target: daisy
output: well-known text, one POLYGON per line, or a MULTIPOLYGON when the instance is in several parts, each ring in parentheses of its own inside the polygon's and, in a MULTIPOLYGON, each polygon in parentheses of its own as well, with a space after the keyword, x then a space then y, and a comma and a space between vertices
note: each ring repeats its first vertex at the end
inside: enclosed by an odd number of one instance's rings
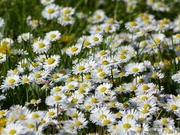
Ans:
POLYGON ((4 46, 8 47, 13 46, 14 42, 11 38, 3 38, 0 43, 0 46, 4 46))
POLYGON ((125 23, 125 28, 131 32, 134 32, 135 30, 135 29, 139 28, 139 25, 134 21, 129 22, 125 23))
POLYGON ((180 69, 177 73, 173 74, 171 78, 172 78, 173 81, 180 83, 180 69))
POLYGON ((90 41, 90 36, 82 36, 82 37, 78 39, 77 43, 80 44, 85 48, 92 48, 92 45, 90 41))
POLYGON ((99 44, 102 43, 103 39, 103 36, 99 34, 92 34, 89 38, 91 45, 94 46, 99 44))
POLYGON ((85 13, 81 12, 77 12, 76 15, 79 19, 82 19, 87 17, 87 15, 85 13))
POLYGON ((33 79, 29 81, 31 81, 38 84, 45 84, 43 83, 47 81, 45 80, 48 76, 49 74, 49 70, 36 70, 34 71, 29 74, 30 78, 31 79, 33 79))
POLYGON ((70 47, 66 50, 66 54, 71 57, 71 56, 75 55, 75 56, 79 54, 81 51, 82 45, 81 44, 77 44, 75 45, 74 45, 70 47))
POLYGON ((41 0, 41 4, 45 6, 53 3, 55 0, 41 0))
POLYGON ((64 16, 60 16, 57 21, 57 22, 63 26, 71 25, 74 24, 75 20, 72 16, 62 15, 64 16))
POLYGON ((51 20, 58 17, 60 13, 59 10, 60 7, 58 5, 54 4, 50 4, 48 5, 43 9, 42 14, 43 17, 48 20, 51 20))
POLYGON ((137 125, 135 120, 133 119, 129 119, 123 118, 121 122, 120 120, 117 125, 117 129, 119 130, 119 134, 131 134, 134 130, 135 132, 135 129, 136 125, 137 125))
POLYGON ((60 56, 58 55, 54 55, 46 59, 43 66, 45 70, 52 70, 56 68, 56 65, 57 67, 60 61, 60 56))
POLYGON ((51 31, 47 33, 46 32, 45 39, 46 39, 52 42, 55 41, 59 40, 61 36, 61 33, 57 30, 53 30, 55 31, 51 31))
POLYGON ((144 71, 147 69, 145 68, 143 63, 130 63, 124 67, 125 73, 127 75, 134 75, 134 76, 139 74, 139 73, 144 71))
POLYGON ((83 62, 81 62, 79 63, 74 65, 72 68, 73 73, 76 74, 87 73, 89 71, 88 66, 88 64, 83 62))
POLYGON ((31 41, 33 39, 33 35, 30 33, 24 33, 20 35, 17 37, 18 44, 19 43, 21 43, 23 41, 31 41))
POLYGON ((61 106, 64 101, 65 103, 66 97, 62 92, 60 93, 55 93, 51 95, 46 97, 45 101, 46 105, 54 107, 52 106, 56 105, 61 104, 61 106))
POLYGON ((41 118, 45 117, 45 112, 41 111, 33 111, 35 112, 31 112, 27 117, 28 120, 34 122, 34 123, 38 123, 43 119, 41 118))
POLYGON ((53 109, 48 109, 47 114, 46 112, 47 117, 52 118, 56 118, 58 115, 57 111, 58 113, 57 109, 51 108, 53 109))
POLYGON ((0 52, 0 64, 6 61, 6 54, 4 54, 0 52))
POLYGON ((105 12, 102 10, 97 10, 93 13, 92 20, 93 20, 92 23, 98 23, 103 22, 106 17, 105 12))
POLYGON ((103 27, 102 29, 101 25, 92 25, 89 29, 89 33, 94 34, 103 34, 103 27))
POLYGON ((27 25, 31 27, 32 29, 36 29, 39 25, 42 25, 42 22, 38 20, 34 19, 33 20, 31 16, 28 16, 26 20, 27 25))
POLYGON ((70 7, 63 7, 60 12, 61 12, 61 15, 64 16, 70 16, 74 14, 75 10, 74 8, 70 7))
POLYGON ((45 53, 49 50, 50 46, 50 41, 46 39, 42 39, 38 38, 37 41, 32 44, 33 50, 35 53, 40 54, 45 53))
POLYGON ((33 78, 29 78, 32 76, 27 75, 23 75, 19 78, 21 78, 21 82, 19 83, 24 84, 30 84, 32 79, 33 78))
POLYGON ((112 84, 108 83, 102 83, 104 84, 100 84, 97 88, 97 92, 100 94, 104 94, 110 91, 112 86, 112 84))
POLYGON ((101 26, 104 32, 107 33, 112 33, 116 31, 117 30, 116 26, 106 23, 102 23, 104 24, 101 24, 101 26))
POLYGON ((25 127, 21 124, 15 123, 9 123, 4 129, 3 127, 2 134, 7 135, 17 135, 26 133, 25 127))
POLYGON ((1 86, 1 89, 4 91, 10 89, 10 88, 15 89, 15 87, 19 85, 20 81, 20 76, 16 74, 15 75, 11 75, 6 77, 3 82, 1 86))
POLYGON ((3 27, 5 22, 3 18, 0 17, 0 27, 3 27))
POLYGON ((86 128, 86 126, 88 123, 88 121, 86 120, 87 119, 81 116, 80 118, 80 116, 77 118, 73 118, 72 120, 75 126, 75 128, 77 128, 79 130, 85 128, 86 128))
POLYGON ((83 103, 84 97, 84 95, 80 94, 75 93, 77 94, 73 93, 67 100, 69 101, 67 103, 68 107, 78 107, 79 104, 83 103))

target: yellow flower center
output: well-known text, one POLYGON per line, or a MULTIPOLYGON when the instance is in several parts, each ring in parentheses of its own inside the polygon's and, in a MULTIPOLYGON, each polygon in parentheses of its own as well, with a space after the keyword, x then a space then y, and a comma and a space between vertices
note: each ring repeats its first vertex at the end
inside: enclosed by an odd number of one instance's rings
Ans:
POLYGON ((102 65, 108 65, 110 63, 106 60, 103 60, 102 63, 102 65))
POLYGON ((105 27, 105 31, 106 30, 108 31, 112 29, 110 25, 108 25, 105 27))
POLYGON ((41 76, 42 75, 38 73, 36 74, 35 75, 36 78, 40 78, 41 76))
POLYGON ((55 95, 54 98, 55 101, 57 101, 61 100, 61 97, 59 95, 55 95))
POLYGON ((11 84, 15 83, 15 79, 10 79, 8 80, 9 84, 11 84))
POLYGON ((76 126, 78 126, 82 125, 82 122, 78 120, 76 120, 75 123, 76 126))
POLYGON ((156 38, 154 39, 156 43, 160 43, 162 41, 160 40, 162 39, 156 38))
POLYGON ((133 115, 131 114, 129 114, 125 117, 129 119, 133 117, 133 115))
POLYGON ((98 117, 101 119, 107 118, 106 117, 106 115, 102 114, 98 117))
POLYGON ((100 55, 102 56, 106 54, 106 51, 100 51, 100 55))
POLYGON ((123 87, 119 87, 118 89, 119 91, 123 91, 125 89, 123 87))
POLYGON ((167 122, 167 119, 163 119, 161 120, 162 124, 167 124, 168 120, 167 122))
POLYGON ((129 88, 133 91, 137 89, 138 88, 134 85, 133 85, 129 88))
POLYGON ((75 103, 79 100, 76 98, 72 98, 71 102, 74 103, 75 103))
POLYGON ((177 105, 173 104, 170 106, 171 110, 177 110, 178 106, 177 108, 177 105))
POLYGON ((71 19, 67 16, 64 16, 63 19, 65 21, 69 21, 71 19))
POLYGON ((92 106, 88 105, 85 105, 85 109, 91 109, 92 106))
POLYGON ((36 103, 38 101, 35 99, 31 99, 30 102, 32 104, 36 103))
POLYGON ((144 104, 143 108, 147 109, 151 106, 147 103, 145 104, 144 104))
POLYGON ((55 90, 55 92, 58 92, 62 90, 58 87, 56 87, 55 90))
POLYGON ((84 70, 86 68, 83 66, 79 66, 78 69, 80 71, 84 70))
POLYGON ((48 58, 47 63, 50 65, 54 63, 55 61, 55 59, 53 58, 48 58))
POLYGON ((120 51, 120 54, 125 54, 129 51, 125 49, 124 49, 120 51))
POLYGON ((103 125, 104 123, 106 125, 111 123, 110 120, 106 119, 103 121, 103 125))
POLYGON ((55 34, 51 34, 50 37, 51 39, 52 37, 52 39, 56 37, 56 35, 55 34))
POLYGON ((69 84, 68 87, 68 89, 70 89, 74 88, 74 85, 73 84, 69 84))
POLYGON ((98 99, 94 97, 92 98, 91 99, 92 104, 93 103, 97 103, 98 99))
POLYGON ((103 77, 105 74, 105 72, 102 72, 98 75, 101 77, 103 77))
POLYGON ((98 41, 100 39, 97 37, 93 37, 94 42, 95 41, 98 41))
POLYGON ((149 112, 147 109, 143 109, 141 112, 144 114, 145 114, 149 112))
POLYGON ((100 92, 103 92, 107 90, 107 88, 106 87, 102 87, 101 89, 100 87, 100 92))
POLYGON ((54 13, 54 9, 50 8, 49 10, 48 8, 48 13, 50 14, 54 13))
POLYGON ((148 90, 149 89, 148 85, 143 85, 142 88, 142 90, 148 90))
POLYGON ((20 120, 25 120, 26 119, 26 115, 25 114, 21 114, 20 116, 20 120))
POLYGON ((75 112, 73 112, 72 115, 72 117, 77 118, 78 116, 79 115, 75 112))
POLYGON ((51 111, 47 113, 49 114, 47 115, 52 116, 56 114, 52 111, 51 111))
POLYGON ((145 118, 143 117, 138 118, 139 121, 145 121, 145 118))
POLYGON ((72 53, 73 52, 75 52, 79 49, 78 48, 74 46, 74 47, 71 48, 72 53))
POLYGON ((14 135, 17 131, 15 129, 11 129, 9 132, 9 135, 14 135))
POLYGON ((34 128, 34 124, 30 123, 29 125, 28 123, 28 128, 30 128, 30 129, 34 128))
POLYGON ((130 128, 131 126, 132 125, 128 123, 124 123, 123 126, 124 129, 126 130, 130 128))
POLYGON ((136 26, 138 25, 134 22, 130 22, 130 26, 136 26))
POLYGON ((119 58, 121 59, 125 59, 128 58, 124 55, 120 55, 119 58))
POLYGON ((81 95, 82 94, 85 92, 84 88, 79 88, 78 91, 81 95))
POLYGON ((30 81, 29 80, 28 78, 24 78, 23 77, 22 82, 26 83, 30 81))
POLYGON ((40 48, 42 48, 46 45, 45 44, 41 42, 41 43, 38 44, 39 49, 40 48))
POLYGON ((136 68, 132 68, 133 73, 134 72, 138 72, 139 70, 139 69, 135 67, 136 68))
POLYGON ((70 10, 68 9, 66 9, 62 12, 65 14, 69 14, 70 12, 70 10))
POLYGON ((39 117, 38 113, 33 113, 32 116, 33 119, 35 119, 39 117))

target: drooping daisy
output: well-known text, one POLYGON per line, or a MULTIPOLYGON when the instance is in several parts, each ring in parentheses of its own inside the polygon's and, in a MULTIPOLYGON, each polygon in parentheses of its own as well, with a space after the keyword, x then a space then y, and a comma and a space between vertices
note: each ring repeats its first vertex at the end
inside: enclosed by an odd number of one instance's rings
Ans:
POLYGON ((55 41, 59 40, 61 36, 61 33, 57 30, 53 30, 55 31, 51 31, 47 33, 46 32, 45 39, 47 39, 52 42, 55 41))
POLYGON ((24 33, 20 35, 17 37, 18 44, 19 43, 21 43, 23 41, 31 41, 33 39, 33 35, 30 33, 24 33))
POLYGON ((20 81, 20 76, 16 74, 14 75, 15 74, 8 76, 4 79, 2 86, 1 84, 1 89, 4 91, 10 89, 10 88, 14 89, 15 87, 19 85, 20 81))
POLYGON ((33 50, 35 53, 39 54, 46 53, 50 47, 50 41, 46 39, 42 39, 38 38, 38 40, 32 44, 33 50))
POLYGON ((54 4, 50 4, 48 5, 43 9, 42 14, 43 17, 48 20, 51 20, 58 17, 60 13, 59 10, 60 7, 58 5, 54 4))
POLYGON ((60 60, 60 56, 58 55, 54 55, 50 57, 45 60, 44 64, 43 68, 44 66, 44 69, 49 70, 54 70, 52 69, 57 68, 55 67, 59 64, 60 60))

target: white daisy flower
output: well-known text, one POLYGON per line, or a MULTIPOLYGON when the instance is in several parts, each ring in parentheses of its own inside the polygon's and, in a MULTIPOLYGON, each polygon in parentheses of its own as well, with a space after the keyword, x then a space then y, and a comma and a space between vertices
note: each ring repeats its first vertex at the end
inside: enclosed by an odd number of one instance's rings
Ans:
POLYGON ((80 53, 82 46, 81 44, 78 44, 74 45, 70 47, 66 50, 66 54, 71 57, 74 55, 76 56, 77 55, 80 53))
POLYGON ((41 0, 41 4, 46 6, 47 5, 51 4, 56 0, 41 0))
POLYGON ((6 54, 0 53, 0 64, 6 61, 6 54))
POLYGON ((55 41, 59 40, 61 36, 61 33, 57 30, 53 30, 55 31, 51 31, 47 33, 46 32, 45 39, 46 39, 52 42, 55 41))
POLYGON ((91 36, 90 34, 89 40, 92 46, 98 45, 98 44, 102 43, 103 39, 103 36, 99 34, 92 34, 91 36))
POLYGON ((40 54, 45 53, 49 50, 50 46, 50 41, 46 39, 42 39, 38 38, 38 40, 32 44, 33 50, 35 53, 40 54))
POLYGON ((63 7, 60 12, 61 12, 61 15, 64 16, 70 16, 74 14, 75 10, 74 8, 70 7, 63 7))
POLYGON ((54 4, 50 4, 48 5, 43 9, 42 14, 43 17, 48 20, 51 20, 58 17, 60 14, 60 10, 59 12, 60 7, 58 5, 54 4))
POLYGON ((12 75, 6 77, 3 82, 1 86, 1 88, 3 91, 7 90, 11 88, 13 89, 17 86, 19 85, 20 81, 20 76, 16 74, 12 74, 12 75))
POLYGON ((56 65, 57 67, 60 61, 60 56, 58 55, 54 55, 50 57, 45 60, 44 65, 43 64, 44 69, 48 70, 52 70, 56 68, 56 65))
POLYGON ((31 41, 33 39, 33 35, 32 34, 28 32, 29 33, 24 33, 18 36, 17 39, 18 43, 21 43, 23 41, 31 41))
POLYGON ((72 16, 62 15, 64 16, 60 16, 57 21, 57 22, 63 26, 71 25, 74 24, 75 20, 72 16))

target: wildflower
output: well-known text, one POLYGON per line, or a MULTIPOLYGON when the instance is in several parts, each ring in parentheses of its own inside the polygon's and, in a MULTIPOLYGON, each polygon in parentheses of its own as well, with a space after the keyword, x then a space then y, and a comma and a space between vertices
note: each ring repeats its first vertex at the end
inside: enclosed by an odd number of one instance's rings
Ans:
POLYGON ((5 22, 4 23, 4 19, 0 17, 0 27, 3 27, 5 22))
POLYGON ((19 43, 21 43, 23 41, 31 41, 33 39, 33 35, 30 33, 24 33, 20 35, 17 37, 18 44, 19 43))
POLYGON ((72 67, 72 70, 74 74, 88 73, 87 72, 89 71, 87 63, 81 62, 77 64, 72 67))
POLYGON ((92 25, 89 29, 89 33, 94 34, 103 34, 103 27, 102 29, 101 25, 92 25))
POLYGON ((49 96, 47 96, 45 101, 46 105, 51 106, 58 105, 59 104, 63 104, 61 103, 65 102, 66 97, 62 92, 60 93, 55 93, 49 96))
POLYGON ((63 15, 59 17, 57 21, 57 22, 63 26, 71 25, 74 24, 75 21, 73 17, 71 16, 65 15, 63 15))
POLYGON ((74 14, 75 10, 74 8, 70 7, 63 7, 60 12, 61 12, 61 15, 64 16, 70 16, 74 14))
POLYGON ((71 57, 71 56, 75 55, 75 56, 79 54, 81 50, 82 46, 83 45, 77 44, 75 45, 74 45, 70 47, 66 50, 66 54, 71 57))
POLYGON ((41 4, 45 6, 53 3, 55 0, 41 0, 41 4))
POLYGON ((102 35, 98 34, 92 34, 89 38, 91 45, 94 46, 100 44, 103 40, 103 39, 102 35))
POLYGON ((27 119, 35 123, 37 122, 38 124, 45 115, 45 112, 41 111, 33 111, 35 112, 31 112, 27 117, 27 119))
POLYGON ((119 134, 131 134, 135 129, 136 125, 136 121, 133 119, 127 119, 123 117, 122 121, 119 121, 117 125, 117 129, 119 130, 119 134))
POLYGON ((53 31, 51 31, 47 33, 46 32, 45 39, 46 39, 50 41, 51 42, 59 40, 61 36, 61 33, 57 30, 53 31))
POLYGON ((27 84, 31 83, 32 78, 30 78, 32 77, 27 75, 23 75, 19 78, 21 78, 21 82, 19 83, 23 84, 27 84))
POLYGON ((102 10, 97 10, 93 13, 92 20, 93 20, 92 23, 98 23, 103 22, 106 16, 104 11, 102 10))
POLYGON ((179 71, 173 75, 171 76, 173 77, 171 77, 173 81, 180 83, 180 71, 179 71))
POLYGON ((3 82, 2 86, 1 84, 1 89, 4 91, 10 89, 10 88, 14 89, 15 87, 19 85, 20 81, 20 76, 15 74, 16 75, 13 75, 7 76, 3 82))
POLYGON ((131 74, 135 76, 136 75, 137 75, 141 72, 142 72, 146 70, 143 63, 130 63, 124 67, 125 73, 127 75, 131 75, 131 74))
POLYGON ((111 84, 107 83, 102 83, 104 84, 100 84, 97 88, 97 92, 100 94, 104 94, 110 91, 110 90, 112 86, 111 84))
POLYGON ((45 5, 47 6, 43 9, 42 14, 43 17, 48 20, 51 20, 58 17, 60 13, 59 12, 59 6, 55 4, 48 4, 50 5, 45 5))
POLYGON ((44 69, 49 70, 53 70, 55 68, 57 68, 55 67, 59 64, 60 60, 60 56, 58 55, 54 55, 50 57, 45 60, 44 65, 44 69))
POLYGON ((0 64, 6 61, 6 54, 4 54, 0 52, 0 64))
POLYGON ((26 132, 25 128, 22 124, 14 123, 9 123, 4 129, 3 127, 2 134, 11 135, 16 135, 21 134, 26 132))
POLYGON ((72 121, 74 124, 76 129, 77 128, 78 130, 81 129, 85 128, 88 123, 88 122, 84 117, 80 116, 76 118, 73 118, 72 121))
POLYGON ((38 40, 32 44, 33 50, 35 53, 39 54, 46 53, 50 47, 50 41, 46 39, 42 39, 38 38, 38 40))

